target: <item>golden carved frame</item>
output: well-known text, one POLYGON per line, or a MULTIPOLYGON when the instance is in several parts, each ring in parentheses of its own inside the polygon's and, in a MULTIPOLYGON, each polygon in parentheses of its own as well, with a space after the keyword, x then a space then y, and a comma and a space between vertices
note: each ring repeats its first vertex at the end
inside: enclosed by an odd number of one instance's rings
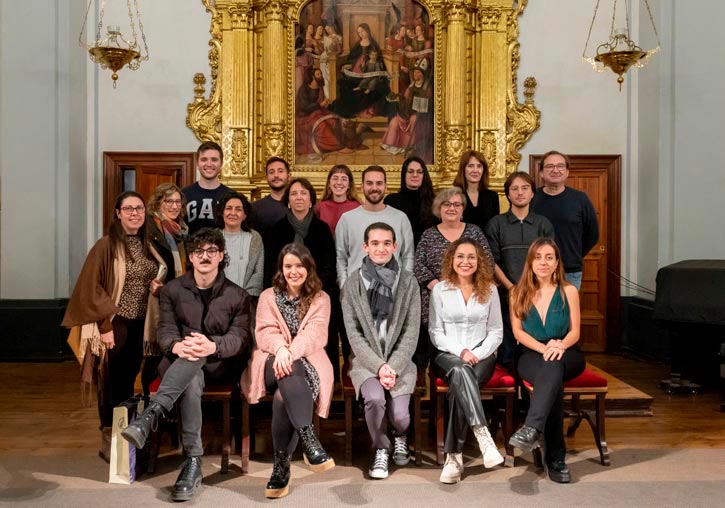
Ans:
MULTIPOLYGON (((263 162, 270 156, 280 156, 291 162, 295 176, 306 176, 320 190, 324 185, 329 165, 295 165, 294 128, 294 46, 295 26, 303 7, 311 0, 201 0, 211 17, 209 62, 211 83, 208 97, 202 72, 194 76, 194 101, 187 106, 187 125, 200 141, 215 141, 221 145, 224 153, 222 180, 228 185, 258 197, 267 190, 263 162)), ((517 89, 517 70, 519 63, 518 20, 529 0, 418 0, 429 13, 435 32, 435 74, 434 163, 430 168, 435 188, 450 185, 457 170, 460 154, 470 148, 483 152, 490 167, 491 187, 500 191, 507 175, 516 170, 521 159, 520 150, 540 124, 540 113, 533 101, 536 80, 531 76, 524 80, 524 103, 519 103, 517 89)), ((361 171, 365 166, 351 166, 354 171, 361 171)), ((387 167, 394 172, 400 167, 387 167)), ((390 183, 397 187, 397 178, 390 183)))

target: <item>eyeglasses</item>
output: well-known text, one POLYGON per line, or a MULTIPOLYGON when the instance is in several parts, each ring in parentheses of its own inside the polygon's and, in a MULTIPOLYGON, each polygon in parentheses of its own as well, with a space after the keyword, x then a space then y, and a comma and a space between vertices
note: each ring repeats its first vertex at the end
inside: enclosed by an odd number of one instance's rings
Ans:
POLYGON ((194 249, 191 254, 197 257, 202 258, 206 253, 210 258, 217 255, 221 250, 216 247, 211 247, 206 249, 200 248, 194 249))
POLYGON ((463 208, 463 203, 461 202, 455 202, 445 201, 441 203, 441 207, 450 208, 459 209, 463 208))
POLYGON ((121 207, 120 210, 126 215, 132 215, 134 212, 138 214, 142 214, 145 210, 145 206, 138 206, 134 207, 128 206, 124 206, 126 207, 121 207))
POLYGON ((182 202, 182 200, 178 199, 180 200, 165 199, 164 201, 163 199, 163 203, 169 206, 181 206, 182 202))
POLYGON ((407 174, 410 175, 424 175, 425 173, 426 172, 422 169, 410 169, 410 167, 407 171, 407 174))
POLYGON ((567 167, 565 163, 561 163, 559 164, 547 164, 543 166, 543 169, 548 170, 552 170, 556 169, 560 171, 564 170, 567 167))

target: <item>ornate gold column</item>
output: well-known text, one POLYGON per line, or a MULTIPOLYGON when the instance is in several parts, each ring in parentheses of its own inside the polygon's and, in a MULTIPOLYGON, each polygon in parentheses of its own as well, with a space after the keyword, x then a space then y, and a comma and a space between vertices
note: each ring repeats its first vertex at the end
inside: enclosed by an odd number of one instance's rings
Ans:
POLYGON ((466 39, 465 26, 467 14, 467 8, 462 0, 452 0, 445 5, 447 25, 445 60, 445 104, 443 168, 439 168, 443 174, 442 179, 447 180, 456 172, 460 156, 469 146, 466 125, 466 82, 466 66, 465 61, 461 62, 461 55, 466 55, 466 39))
POLYGON ((264 33, 265 48, 262 58, 262 68, 264 76, 264 94, 262 150, 262 162, 268 158, 274 156, 287 157, 286 121, 287 113, 286 108, 287 100, 287 38, 285 33, 284 20, 286 4, 279 0, 269 0, 264 7, 264 11, 266 26, 264 33))

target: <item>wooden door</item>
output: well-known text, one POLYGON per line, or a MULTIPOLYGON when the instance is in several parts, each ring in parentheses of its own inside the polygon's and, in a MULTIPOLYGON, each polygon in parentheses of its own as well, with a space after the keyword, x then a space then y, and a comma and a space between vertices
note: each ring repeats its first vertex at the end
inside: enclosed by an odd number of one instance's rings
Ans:
MULTIPOLYGON (((591 201, 595 209, 599 226, 599 241, 584 259, 583 278, 580 292, 581 306, 581 334, 580 343, 585 351, 596 352, 618 349, 620 337, 619 326, 620 291, 618 275, 620 271, 620 221, 621 213, 620 190, 621 155, 569 155, 571 162, 570 170, 566 185, 585 192, 591 201)), ((538 186, 542 185, 540 170, 541 155, 531 155, 530 160, 530 172, 538 186)))
POLYGON ((104 221, 104 231, 106 231, 111 217, 116 197, 122 192, 129 190, 134 190, 142 195, 147 202, 159 184, 172 181, 182 188, 195 182, 195 153, 162 153, 140 152, 104 152, 104 201, 103 205, 104 221))

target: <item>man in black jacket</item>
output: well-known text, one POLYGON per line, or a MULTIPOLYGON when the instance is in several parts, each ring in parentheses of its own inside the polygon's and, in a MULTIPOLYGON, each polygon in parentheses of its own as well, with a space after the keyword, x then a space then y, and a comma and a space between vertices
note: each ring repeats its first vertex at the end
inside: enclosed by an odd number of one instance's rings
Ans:
POLYGON ((193 271, 171 281, 161 290, 158 343, 165 356, 159 367, 162 377, 160 386, 143 413, 122 432, 123 437, 138 448, 142 448, 158 417, 171 410, 178 400, 182 431, 182 441, 186 459, 172 492, 172 499, 177 502, 191 499, 202 478, 201 459, 203 452, 201 437, 202 418, 201 401, 205 381, 232 381, 239 378, 242 368, 242 353, 251 344, 250 321, 250 299, 245 290, 225 278, 223 269, 225 264, 225 240, 220 230, 204 227, 190 238, 188 249, 193 271))

